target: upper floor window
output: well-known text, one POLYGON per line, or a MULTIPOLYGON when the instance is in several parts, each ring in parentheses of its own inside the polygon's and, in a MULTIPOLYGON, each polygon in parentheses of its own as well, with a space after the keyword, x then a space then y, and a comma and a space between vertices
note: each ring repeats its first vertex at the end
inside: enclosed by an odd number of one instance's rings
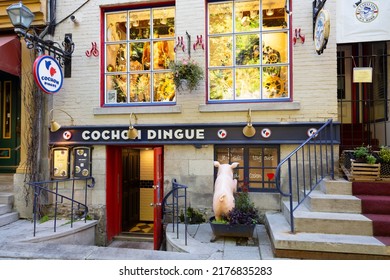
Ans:
POLYGON ((289 60, 289 18, 285 8, 285 0, 241 0, 233 1, 208 1, 208 40, 209 54, 208 61, 208 102, 226 101, 231 102, 258 101, 280 99, 285 100, 290 98, 289 85, 289 75, 290 71, 289 60))
POLYGON ((104 105, 121 105, 158 104, 162 102, 176 102, 176 95, 172 72, 169 68, 169 63, 175 59, 174 49, 175 31, 175 7, 166 7, 162 8, 151 8, 139 10, 130 10, 105 13, 105 29, 104 43, 105 51, 104 74, 104 105))

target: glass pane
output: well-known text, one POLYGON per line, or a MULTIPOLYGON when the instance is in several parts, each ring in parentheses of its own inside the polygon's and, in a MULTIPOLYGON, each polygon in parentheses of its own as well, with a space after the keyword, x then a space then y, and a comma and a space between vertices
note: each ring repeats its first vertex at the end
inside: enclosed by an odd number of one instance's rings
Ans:
POLYGON ((135 43, 131 43, 130 46, 130 71, 132 71, 149 70, 150 66, 150 46, 149 42, 143 43, 145 42, 137 42, 135 43))
POLYGON ((232 3, 219 3, 215 4, 209 4, 209 34, 227 33, 231 33, 233 29, 232 28, 232 12, 233 8, 232 3))
POLYGON ((278 163, 278 150, 274 148, 264 148, 264 166, 269 167, 277 167, 278 163))
POLYGON ((162 9, 154 9, 153 12, 153 29, 154 31, 153 38, 164 38, 171 37, 169 38, 175 37, 175 28, 174 30, 175 22, 175 9, 173 8, 164 8, 162 9))
POLYGON ((173 75, 172 71, 167 73, 155 73, 154 76, 153 93, 154 91, 154 101, 175 101, 175 86, 173 80, 173 75))
POLYGON ((130 77, 130 102, 148 102, 151 100, 150 93, 150 74, 131 74, 130 77))
POLYGON ((217 148, 216 151, 216 160, 221 164, 228 164, 229 162, 229 149, 227 148, 217 148))
POLYGON ((287 27, 287 13, 286 13, 284 5, 285 5, 285 1, 263 0, 263 6, 262 4, 263 9, 262 13, 263 19, 263 29, 268 30, 273 30, 287 27))
POLYGON ((248 65, 259 64, 260 62, 259 55, 260 57, 260 48, 259 35, 257 34, 252 34, 250 35, 242 35, 236 36, 236 64, 239 65, 248 65))
POLYGON ((265 64, 284 63, 288 63, 288 38, 287 33, 269 33, 267 34, 263 34, 262 38, 263 46, 263 63, 265 64))
POLYGON ((150 11, 148 10, 144 10, 142 11, 133 11, 129 12, 130 26, 130 39, 133 40, 142 39, 146 39, 150 38, 150 11))
POLYGON ((165 40, 163 41, 154 42, 153 45, 153 55, 154 59, 153 64, 154 70, 161 69, 169 69, 169 63, 174 60, 175 56, 174 49, 174 41, 172 40, 165 40))
POLYGON ((236 98, 241 99, 256 99, 260 98, 260 68, 242 68, 240 69, 236 69, 236 98))
POLYGON ((284 98, 289 97, 288 90, 288 66, 275 66, 273 67, 263 67, 263 98, 284 98))
POLYGON ((222 70, 213 70, 209 71, 209 76, 210 96, 210 100, 232 100, 233 98, 233 71, 230 69, 226 69, 222 70))
POLYGON ((116 103, 127 102, 127 75, 107 75, 106 78, 106 103, 116 103))
POLYGON ((252 167, 262 167, 262 149, 260 148, 250 148, 249 151, 249 166, 252 167))
POLYGON ((263 179, 262 173, 262 169, 256 168, 249 168, 249 181, 251 182, 262 181, 263 179))
POLYGON ((230 36, 224 36, 222 37, 211 37, 209 40, 209 57, 210 57, 209 61, 209 65, 212 66, 232 66, 233 62, 233 48, 232 37, 230 36))
MULTIPOLYGON (((113 58, 114 56, 115 60, 114 65, 113 65, 116 72, 126 72, 127 70, 127 45, 125 44, 120 44, 117 48, 113 47, 112 49, 109 45, 108 47, 110 47, 110 51, 116 50, 116 53, 112 53, 113 57, 110 58, 113 58)), ((114 45, 112 46, 116 46, 118 45, 114 45)))
POLYGON ((244 167, 244 149, 242 148, 231 148, 230 153, 230 163, 237 162, 239 163, 239 167, 244 167))
POLYGON ((119 71, 118 66, 116 61, 118 53, 120 46, 119 44, 114 44, 112 45, 106 45, 106 71, 109 72, 115 72, 119 71))
POLYGON ((235 5, 235 31, 238 32, 243 32, 250 31, 259 30, 259 1, 248 1, 246 2, 237 2, 235 5))
POLYGON ((127 17, 126 13, 115 13, 111 14, 107 14, 106 17, 106 41, 113 41, 126 40, 127 36, 127 27, 126 29, 127 21, 127 17))
POLYGON ((264 180, 265 182, 264 187, 267 188, 275 188, 275 169, 266 169, 264 170, 265 176, 264 180))

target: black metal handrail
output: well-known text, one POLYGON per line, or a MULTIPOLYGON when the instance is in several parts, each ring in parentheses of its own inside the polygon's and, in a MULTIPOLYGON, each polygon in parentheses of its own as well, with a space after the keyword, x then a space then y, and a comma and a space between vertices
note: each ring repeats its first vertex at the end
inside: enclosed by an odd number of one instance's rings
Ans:
POLYGON ((291 232, 295 232, 294 221, 294 212, 297 208, 304 200, 319 184, 324 178, 330 176, 333 181, 334 177, 334 141, 333 120, 330 119, 304 142, 278 164, 275 175, 276 181, 276 187, 282 196, 288 197, 289 201, 290 221, 291 232))
POLYGON ((187 186, 177 183, 177 179, 172 179, 172 188, 164 197, 162 203, 162 212, 165 220, 166 214, 171 214, 172 218, 173 232, 175 232, 175 228, 176 226, 177 240, 179 237, 179 223, 180 219, 179 212, 179 198, 184 198, 184 213, 185 235, 185 245, 187 245, 187 234, 188 230, 187 219, 187 186), (172 202, 168 204, 168 199, 172 196, 172 202), (168 211, 167 207, 172 207, 168 211))
POLYGON ((55 196, 54 213, 54 232, 56 232, 57 225, 58 203, 63 203, 64 199, 70 201, 71 205, 71 227, 73 227, 74 213, 74 206, 76 205, 78 209, 84 208, 82 217, 86 223, 88 211, 87 200, 87 188, 93 188, 95 184, 95 181, 94 177, 86 177, 84 178, 75 178, 56 180, 36 182, 31 182, 27 184, 34 189, 33 214, 34 231, 33 235, 35 238, 36 232, 36 225, 37 219, 39 200, 42 192, 50 193, 55 196), (84 203, 74 200, 75 186, 75 181, 85 181, 84 190, 84 203), (66 182, 72 182, 71 197, 68 197, 64 195, 59 193, 59 183, 64 183, 66 182))

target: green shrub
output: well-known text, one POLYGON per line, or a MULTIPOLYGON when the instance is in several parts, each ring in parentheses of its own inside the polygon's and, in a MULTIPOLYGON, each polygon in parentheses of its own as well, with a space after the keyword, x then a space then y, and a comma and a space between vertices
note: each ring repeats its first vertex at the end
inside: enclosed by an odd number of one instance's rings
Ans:
POLYGON ((379 156, 382 162, 386 163, 390 163, 390 148, 386 146, 382 146, 379 152, 379 156))
MULTIPOLYGON (((190 224, 195 224, 204 223, 205 221, 204 215, 198 210, 191 207, 188 207, 187 210, 187 223, 190 224)), ((184 222, 185 220, 183 210, 181 210, 180 217, 179 217, 181 222, 184 222)))

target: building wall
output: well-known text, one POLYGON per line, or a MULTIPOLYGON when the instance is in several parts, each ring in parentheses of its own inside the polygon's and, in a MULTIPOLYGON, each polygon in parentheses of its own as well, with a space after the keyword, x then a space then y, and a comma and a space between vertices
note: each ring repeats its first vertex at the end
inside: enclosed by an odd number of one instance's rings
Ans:
MULTIPOLYGON (((136 113, 138 118, 137 124, 220 123, 229 123, 246 122, 246 111, 252 109, 252 122, 323 122, 330 118, 337 119, 336 60, 335 23, 335 4, 330 0, 325 7, 331 12, 331 32, 327 47, 321 56, 316 53, 313 42, 312 1, 292 1, 292 34, 295 29, 301 29, 301 34, 305 34, 305 43, 299 42, 291 47, 293 81, 292 86, 293 102, 276 102, 209 105, 205 103, 206 90, 204 81, 196 90, 190 92, 182 91, 178 93, 176 106, 100 108, 101 79, 100 74, 103 50, 101 43, 101 25, 103 20, 100 13, 100 6, 127 4, 133 2, 121 0, 90 1, 74 14, 78 23, 72 22, 69 17, 78 7, 73 0, 57 1, 57 19, 65 19, 56 29, 55 41, 62 41, 65 33, 71 33, 76 46, 72 61, 72 78, 65 78, 62 90, 54 95, 47 96, 49 108, 61 108, 70 114, 75 120, 74 125, 129 125, 129 113, 136 113), (100 55, 87 57, 85 52, 89 50, 96 41, 100 55)), ((205 210, 206 214, 211 215, 214 166, 214 145, 205 145, 200 148, 189 145, 164 145, 164 185, 166 190, 170 189, 172 179, 175 178, 181 183, 189 186, 189 204, 205 210)), ((176 0, 176 36, 184 36, 187 31, 192 37, 192 41, 198 35, 205 37, 205 21, 206 13, 204 0, 176 0)), ((90 193, 91 208, 96 218, 100 219, 99 230, 103 236, 105 231, 106 172, 106 146, 94 146, 92 174, 96 179, 96 186, 90 193)), ((278 194, 254 193, 256 206, 262 211, 280 209, 280 199, 278 194)), ((206 52, 198 49, 191 52, 193 59, 205 66, 206 52)), ((70 124, 69 118, 59 112, 54 112, 54 118, 65 126, 70 124)), ((281 145, 281 158, 287 155, 294 147, 290 145, 281 145)), ((183 58, 185 54, 178 52, 177 59, 183 58)), ((104 244, 104 237, 98 243, 104 244)))

